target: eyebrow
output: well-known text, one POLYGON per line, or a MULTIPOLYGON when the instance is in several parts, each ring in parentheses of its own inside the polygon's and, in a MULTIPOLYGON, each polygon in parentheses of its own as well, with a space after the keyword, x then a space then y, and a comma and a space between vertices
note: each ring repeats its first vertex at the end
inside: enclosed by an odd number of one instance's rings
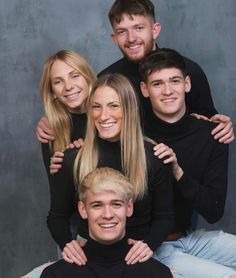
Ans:
MULTIPOLYGON (((120 102, 118 101, 112 101, 106 104, 109 104, 107 105, 114 104, 120 104, 120 102)), ((100 106, 100 103, 95 101, 92 101, 92 104, 99 104, 100 106)))
MULTIPOLYGON (((168 80, 179 79, 183 79, 183 77, 181 76, 176 75, 176 76, 169 77, 168 80)), ((149 83, 152 84, 156 82, 161 82, 165 80, 163 79, 156 79, 154 80, 153 80, 149 83)))
MULTIPOLYGON (((125 203, 125 201, 120 199, 113 199, 109 202, 113 203, 114 202, 119 202, 123 204, 125 203)), ((102 204, 103 202, 104 201, 96 200, 98 201, 93 201, 89 203, 89 205, 96 204, 102 204)))
MULTIPOLYGON (((75 69, 71 71, 67 74, 71 75, 75 73, 76 73, 80 74, 78 70, 75 69)), ((54 79, 63 78, 60 76, 52 76, 51 78, 52 80, 54 79)))

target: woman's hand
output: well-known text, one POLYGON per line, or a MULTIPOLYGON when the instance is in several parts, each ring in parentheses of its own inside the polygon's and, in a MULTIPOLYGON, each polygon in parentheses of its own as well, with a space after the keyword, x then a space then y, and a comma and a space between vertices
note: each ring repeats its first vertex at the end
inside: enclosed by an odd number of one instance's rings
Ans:
POLYGON ((62 151, 57 151, 57 153, 56 151, 52 157, 51 158, 50 165, 49 169, 50 167, 50 174, 52 174, 52 175, 58 172, 62 166, 64 156, 64 152, 62 151))
POLYGON ((87 259, 82 248, 86 243, 86 240, 72 240, 71 242, 67 243, 62 252, 62 256, 64 260, 70 263, 74 263, 80 266, 83 265, 85 265, 87 261, 87 259))
POLYGON ((151 250, 147 244, 142 241, 138 240, 128 239, 128 243, 129 245, 133 245, 131 249, 129 251, 125 258, 126 263, 129 264, 134 264, 138 262, 140 263, 143 262, 147 261, 153 255, 153 251, 151 250))

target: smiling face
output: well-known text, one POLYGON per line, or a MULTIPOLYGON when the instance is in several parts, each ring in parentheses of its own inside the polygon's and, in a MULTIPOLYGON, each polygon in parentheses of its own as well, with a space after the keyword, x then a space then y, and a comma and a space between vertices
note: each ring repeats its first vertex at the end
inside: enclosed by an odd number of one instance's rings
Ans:
POLYGON ((127 201, 124 195, 116 193, 110 190, 106 190, 94 193, 90 190, 88 190, 86 199, 85 204, 80 201, 78 207, 82 218, 88 219, 89 233, 90 237, 95 240, 101 243, 106 244, 111 244, 116 242, 123 238, 125 234, 126 217, 131 216, 133 211, 133 205, 131 200, 127 201))
POLYGON ((184 114, 186 110, 185 99, 185 93, 189 92, 191 87, 190 80, 189 76, 184 77, 182 73, 179 69, 175 68, 166 68, 159 70, 154 71, 147 77, 147 83, 141 82, 141 88, 142 92, 145 97, 149 97, 153 108, 153 113, 161 119, 167 122, 172 123, 178 121, 184 114))
POLYGON ((138 15, 132 15, 124 14, 120 22, 114 22, 113 27, 114 33, 113 31, 112 38, 114 42, 115 42, 122 52, 125 57, 130 60, 135 62, 139 62, 148 53, 155 49, 155 40, 159 34, 161 28, 159 23, 153 23, 152 18, 148 16, 138 15))
POLYGON ((86 80, 77 70, 70 66, 66 63, 60 60, 56 60, 52 65, 50 74, 52 90, 55 98, 66 106, 70 112, 79 113, 84 112, 84 103, 87 97, 89 92, 89 88, 88 84, 86 80))
POLYGON ((114 142, 120 140, 120 136, 122 127, 123 114, 120 101, 118 96, 115 90, 108 86, 103 86, 97 88, 94 93, 92 99, 92 115, 99 137, 108 141, 114 142))

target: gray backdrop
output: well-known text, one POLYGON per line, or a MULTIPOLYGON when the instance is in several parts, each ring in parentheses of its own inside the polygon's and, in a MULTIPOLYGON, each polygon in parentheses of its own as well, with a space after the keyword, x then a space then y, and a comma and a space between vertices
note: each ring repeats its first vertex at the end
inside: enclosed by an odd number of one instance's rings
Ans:
MULTIPOLYGON (((0 175, 1 179, 0 194, 0 251, 1 255, 0 266, 0 277, 18 277, 27 272, 32 268, 49 260, 56 258, 56 247, 47 230, 45 220, 49 204, 49 189, 41 157, 40 146, 35 137, 35 126, 39 117, 43 113, 38 90, 39 78, 43 62, 49 55, 62 48, 72 48, 78 50, 89 62, 97 72, 120 57, 120 53, 113 44, 109 36, 111 31, 107 17, 107 12, 114 0, 20 0, 0 0, 0 98, 1 160, 0 175)), ((157 18, 162 24, 162 32, 158 39, 159 45, 174 48, 199 63, 207 73, 215 104, 219 112, 230 115, 235 125, 236 113, 235 109, 236 99, 236 53, 235 49, 236 39, 236 0, 155 0, 157 7, 157 18)), ((231 146, 229 177, 229 189, 225 217, 215 225, 236 234, 235 202, 233 197, 236 193, 234 181, 236 177, 235 165, 236 146, 234 142, 231 146)))

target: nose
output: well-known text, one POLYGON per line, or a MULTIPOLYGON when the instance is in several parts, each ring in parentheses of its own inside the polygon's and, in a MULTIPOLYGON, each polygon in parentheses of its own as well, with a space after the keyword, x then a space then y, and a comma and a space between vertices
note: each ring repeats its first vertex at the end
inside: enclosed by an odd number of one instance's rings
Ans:
POLYGON ((100 116, 100 119, 103 121, 107 120, 109 117, 108 110, 106 108, 102 108, 100 116))
POLYGON ((105 206, 103 210, 103 218, 109 219, 113 218, 113 214, 112 209, 110 206, 105 206))
POLYGON ((64 81, 65 89, 66 90, 68 91, 72 89, 73 85, 71 80, 69 79, 68 79, 64 81))
POLYGON ((164 89, 164 94, 167 95, 171 95, 173 91, 171 85, 168 83, 166 83, 164 89))
POLYGON ((128 42, 132 43, 133 42, 136 40, 135 34, 134 34, 133 30, 128 30, 127 34, 127 38, 128 42))

